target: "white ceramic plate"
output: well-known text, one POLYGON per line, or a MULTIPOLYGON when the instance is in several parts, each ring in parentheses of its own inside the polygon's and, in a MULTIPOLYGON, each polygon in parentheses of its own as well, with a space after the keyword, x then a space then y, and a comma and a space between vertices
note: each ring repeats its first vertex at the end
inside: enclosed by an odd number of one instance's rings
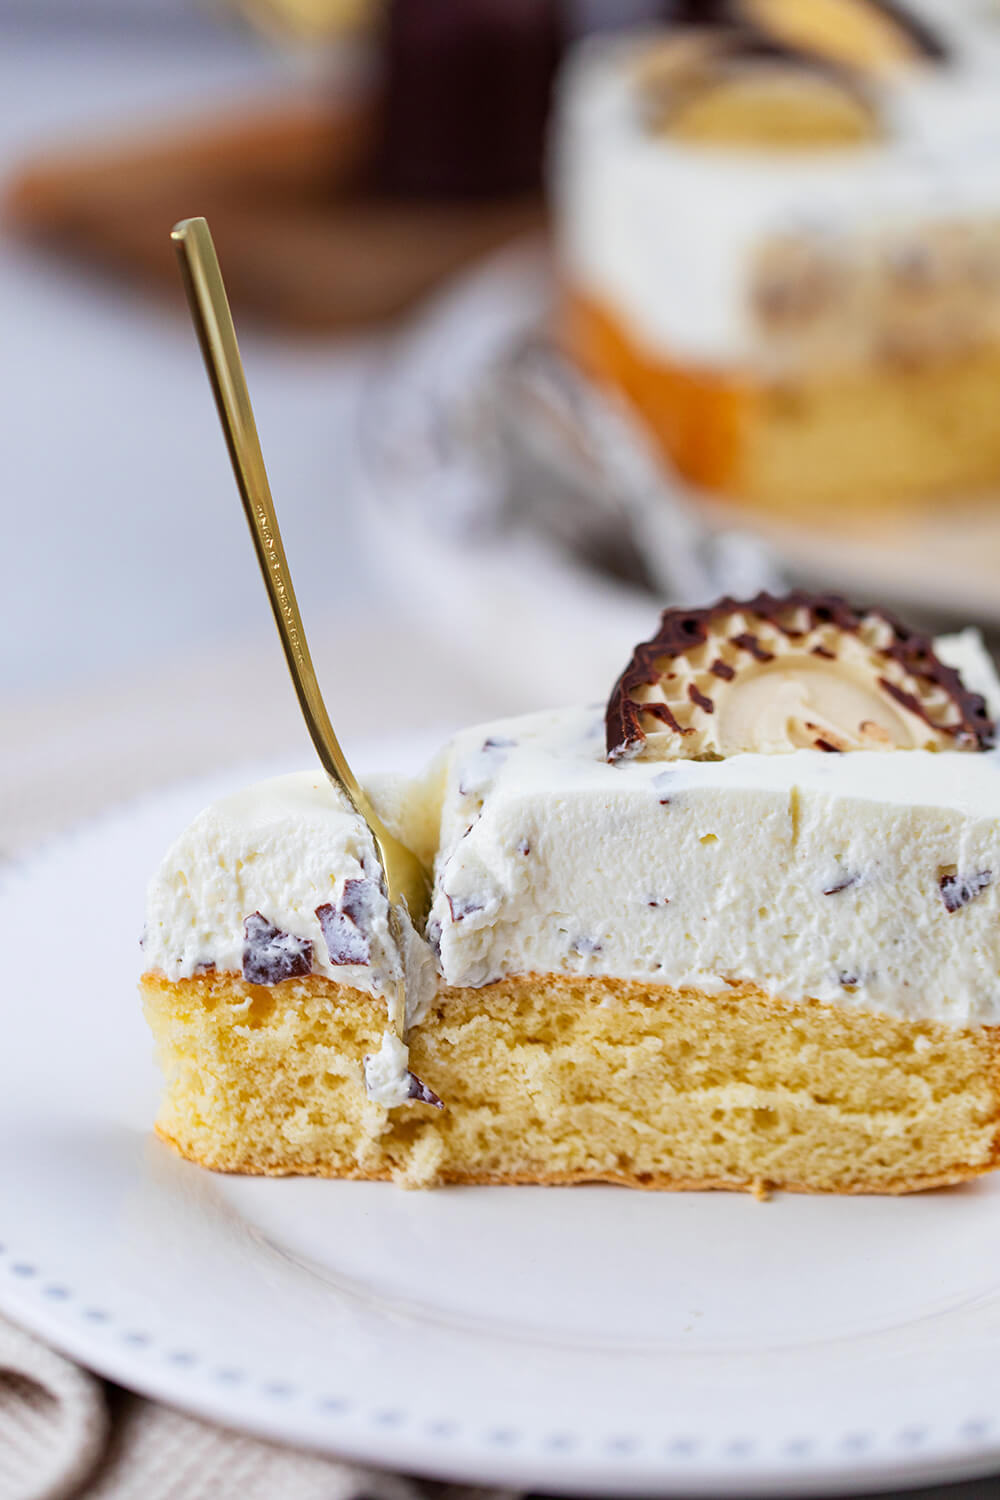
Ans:
POLYGON ((167 843, 219 782, 170 791, 55 844, 8 875, 2 887, 3 1017, 0 1071, 0 1308, 109 1377, 202 1415, 288 1441, 435 1476, 573 1492, 732 1495, 841 1492, 984 1473, 1000 1464, 1000 1181, 899 1200, 644 1194, 610 1188, 401 1190, 382 1184, 223 1178, 182 1162, 150 1135, 158 1084, 135 994, 144 879, 167 843))

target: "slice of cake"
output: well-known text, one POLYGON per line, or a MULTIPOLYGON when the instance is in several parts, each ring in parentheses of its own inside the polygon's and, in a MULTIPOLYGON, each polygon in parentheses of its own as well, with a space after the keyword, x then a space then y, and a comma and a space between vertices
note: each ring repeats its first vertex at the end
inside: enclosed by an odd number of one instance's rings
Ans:
MULTIPOLYGON (((186 1155, 218 1169, 261 1173, 376 1172, 384 1169, 378 1145, 390 1107, 413 1098, 439 1109, 440 1101, 409 1069, 407 1051, 389 1015, 400 975, 405 975, 408 1027, 421 1021, 437 989, 431 951, 404 921, 404 952, 393 941, 379 863, 369 829, 321 772, 284 776, 223 799, 202 812, 171 848, 149 887, 144 937, 143 1002, 168 1082, 157 1131, 186 1155)), ((387 827, 431 866, 437 841, 439 772, 432 768, 419 782, 383 777, 369 792, 387 827)))
POLYGON ((996 42, 961 10, 937 7, 931 28, 918 7, 862 0, 690 0, 672 27, 583 45, 564 69, 556 113, 552 172, 561 284, 560 335, 575 360, 634 404, 677 469, 695 484, 777 509, 805 512, 829 503, 852 506, 996 486, 1000 479, 1000 430, 993 419, 993 393, 1000 381, 1000 186, 993 167, 1000 145, 996 42))
POLYGON ((840 600, 794 595, 667 613, 600 709, 560 710, 462 732, 428 779, 373 789, 381 812, 426 858, 436 849, 435 895, 424 938, 437 957, 436 992, 411 1006, 408 1050, 389 1032, 379 972, 392 965, 379 891, 354 896, 373 868, 367 832, 317 776, 265 784, 203 813, 168 855, 150 887, 143 996, 169 1083, 158 1129, 186 1155, 220 1169, 394 1178, 407 1184, 608 1181, 640 1186, 903 1192, 957 1181, 992 1168, 1000 1152, 1000 762, 982 693, 996 706, 1000 687, 975 633, 932 644, 878 611, 854 611, 840 600))

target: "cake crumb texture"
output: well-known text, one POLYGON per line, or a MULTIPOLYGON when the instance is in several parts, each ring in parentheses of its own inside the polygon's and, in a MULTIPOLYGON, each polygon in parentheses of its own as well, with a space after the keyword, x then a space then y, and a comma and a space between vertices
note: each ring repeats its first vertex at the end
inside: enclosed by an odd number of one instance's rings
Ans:
POLYGON ((144 1006, 168 1082, 157 1131, 187 1157, 221 1171, 392 1179, 412 1188, 446 1182, 523 1183, 615 1182, 646 1188, 729 1188, 764 1195, 772 1186, 804 1191, 897 1193, 950 1184, 991 1169, 1000 1157, 1000 1028, 959 1029, 807 1002, 784 1002, 747 983, 730 985, 719 995, 604 977, 518 976, 473 991, 443 989, 426 1021, 410 1037, 410 1067, 446 1103, 443 1113, 417 1101, 390 1113, 365 1098, 361 1057, 378 1048, 384 1029, 384 1005, 363 993, 316 974, 263 988, 224 971, 172 982, 153 972, 142 980, 144 1006))

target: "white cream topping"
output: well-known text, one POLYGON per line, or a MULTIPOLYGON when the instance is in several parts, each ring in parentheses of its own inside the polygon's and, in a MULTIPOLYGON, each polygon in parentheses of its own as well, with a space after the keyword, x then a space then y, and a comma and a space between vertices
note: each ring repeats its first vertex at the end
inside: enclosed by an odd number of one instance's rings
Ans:
POLYGON ((386 1108, 394 1108, 406 1102, 410 1096, 410 1075, 408 1067, 409 1054, 408 1049, 393 1032, 387 1031, 384 1035, 378 1052, 367 1056, 362 1060, 366 1094, 372 1101, 386 1108))
MULTIPOLYGON (((379 886, 379 868, 372 838, 362 819, 347 804, 322 773, 296 773, 252 786, 205 808, 169 850, 149 885, 143 945, 146 966, 174 980, 193 976, 208 967, 243 972, 246 919, 257 913, 298 947, 311 943, 311 971, 385 1000, 388 1012, 404 975, 408 1027, 424 1016, 436 989, 436 972, 429 949, 402 912, 402 953, 390 930, 388 901, 379 886), (366 962, 335 962, 319 911, 341 908, 352 882, 364 882, 364 916, 358 937, 366 962)), ((426 827, 431 817, 436 831, 435 771, 417 783, 384 777, 369 786, 373 802, 393 832, 417 845, 427 858, 426 827)), ((379 1070, 380 1103, 392 1090, 385 1077, 390 1062, 405 1062, 405 1049, 383 1049, 379 1070)), ((407 1082, 405 1065, 396 1080, 397 1092, 407 1082)), ((281 938, 275 945, 279 955, 290 947, 281 938)))
MULTIPOLYGON (((477 986, 516 972, 609 975, 717 990, 744 980, 792 1000, 812 997, 846 1006, 961 1025, 1000 1024, 1000 751, 962 753, 907 750, 836 755, 808 749, 780 755, 740 754, 719 762, 605 762, 602 710, 593 708, 536 715, 466 732, 455 741, 444 805, 435 902, 427 935, 438 938, 446 983, 477 986)), ((986 693, 994 713, 1000 705, 1000 687, 974 631, 938 643, 941 657, 961 670, 969 687, 986 693)))
MULTIPOLYGON (((435 898, 427 935, 439 944, 443 977, 451 985, 478 986, 515 972, 607 975, 715 990, 745 980, 792 1000, 813 997, 846 1006, 962 1025, 1000 1023, 1000 752, 856 751, 842 756, 805 749, 779 755, 737 754, 723 761, 606 762, 602 708, 538 714, 464 732, 450 746, 443 806, 438 767, 418 782, 391 779, 371 785, 374 802, 394 830, 427 857, 441 817, 435 898)), ((381 902, 370 915, 371 963, 333 965, 316 908, 341 901, 346 881, 370 877, 375 854, 367 830, 320 775, 303 773, 254 786, 205 810, 173 846, 150 884, 145 941, 146 965, 176 979, 194 975, 202 964, 241 971, 245 919, 257 911, 280 932, 312 943, 312 969, 385 999, 402 969, 381 902)), ((937 642, 938 653, 1000 712, 1000 685, 975 631, 937 642)), ((411 1095, 404 1050, 388 1027, 381 1048, 364 1063, 372 1098, 389 1106, 411 1095)), ((410 1024, 418 1024, 434 993, 436 977, 427 945, 410 930, 405 955, 410 1024)))
MULTIPOLYGON (((953 28, 945 33, 956 55, 947 65, 901 67, 879 81, 877 93, 886 133, 873 144, 788 153, 694 147, 648 132, 637 105, 635 65, 642 38, 592 40, 578 48, 565 68, 558 94, 553 154, 553 179, 561 257, 571 282, 620 316, 635 339, 650 352, 708 367, 755 366, 766 356, 747 296, 752 267, 765 244, 803 234, 832 250, 920 232, 927 227, 1000 215, 1000 107, 997 100, 998 39, 985 28, 926 7, 930 19, 953 28)), ((976 308, 1000 327, 1000 304, 980 289, 976 308)))

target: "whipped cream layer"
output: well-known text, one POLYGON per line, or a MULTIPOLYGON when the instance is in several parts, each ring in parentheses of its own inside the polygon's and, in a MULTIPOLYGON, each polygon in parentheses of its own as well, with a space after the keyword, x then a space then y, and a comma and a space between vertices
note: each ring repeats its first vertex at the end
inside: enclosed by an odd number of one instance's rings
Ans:
MULTIPOLYGON (((720 991, 729 982, 749 981, 791 1001, 812 997, 839 1005, 961 1025, 1000 1024, 1000 752, 961 753, 912 750, 834 754, 809 749, 781 755, 740 754, 717 762, 605 762, 603 712, 595 707, 534 715, 463 733, 454 743, 443 808, 436 895, 428 928, 447 984, 476 987, 518 972, 605 975, 720 991)), ((1000 704, 1000 685, 974 631, 936 643, 942 658, 962 671, 967 687, 983 693, 994 712, 1000 704)))
MULTIPOLYGON (((757 367, 769 354, 754 321, 748 292, 753 265, 765 245, 801 236, 836 253, 886 236, 900 253, 921 255, 920 234, 927 227, 995 218, 1000 212, 1000 105, 997 98, 998 28, 972 24, 960 6, 953 14, 926 6, 932 24, 942 26, 953 55, 945 65, 901 67, 874 81, 884 136, 868 144, 787 152, 696 146, 650 131, 642 119, 636 75, 638 60, 655 33, 585 42, 571 55, 558 88, 552 159, 560 255, 569 282, 620 318, 635 342, 651 354, 708 368, 757 367)), ((840 329, 849 356, 851 329, 840 329)))
MULTIPOLYGON (((149 885, 143 946, 146 966, 176 981, 209 969, 243 972, 246 919, 256 914, 298 946, 311 945, 309 971, 386 999, 406 968, 408 1024, 420 1018, 434 992, 435 976, 428 948, 409 926, 405 931, 402 955, 390 932, 388 903, 379 886, 379 865, 371 836, 365 824, 322 773, 305 772, 265 781, 222 799, 200 813, 165 856, 149 885), (325 929, 319 911, 342 912, 349 890, 365 895, 360 930, 336 921, 325 929), (338 929, 351 940, 336 942, 338 929)), ((389 777, 371 781, 368 794, 389 828, 431 864, 437 840, 437 772, 415 781, 389 777)))

